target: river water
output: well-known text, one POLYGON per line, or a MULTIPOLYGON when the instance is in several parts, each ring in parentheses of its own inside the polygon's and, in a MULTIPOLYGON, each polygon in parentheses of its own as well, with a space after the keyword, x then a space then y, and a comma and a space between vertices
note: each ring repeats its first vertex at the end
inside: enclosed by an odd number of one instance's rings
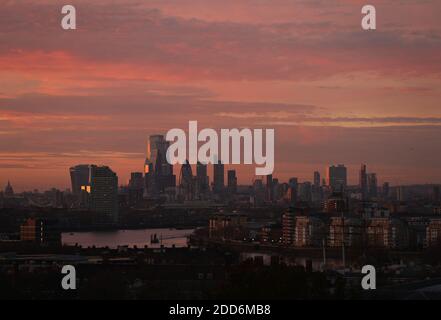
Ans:
POLYGON ((104 247, 115 248, 119 246, 125 246, 142 248, 146 245, 153 248, 160 247, 162 242, 163 247, 171 247, 174 245, 177 247, 183 247, 187 246, 187 237, 193 233, 193 229, 180 230, 174 229, 143 229, 139 230, 124 230, 110 231, 88 232, 84 232, 62 233, 62 242, 66 245, 73 245, 77 244, 83 247, 90 247, 94 246, 98 248, 104 247), (155 235, 155 233, 160 243, 151 243, 151 237, 155 235))

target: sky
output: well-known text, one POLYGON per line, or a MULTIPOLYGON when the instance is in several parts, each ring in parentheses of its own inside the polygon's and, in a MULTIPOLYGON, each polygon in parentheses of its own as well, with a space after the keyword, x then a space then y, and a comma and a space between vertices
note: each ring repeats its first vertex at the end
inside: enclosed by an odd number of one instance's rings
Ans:
MULTIPOLYGON (((201 128, 274 128, 276 132, 275 176, 282 180, 298 176, 301 181, 312 180, 313 172, 317 170, 324 174, 327 165, 343 163, 349 168, 349 183, 357 184, 357 170, 365 162, 369 172, 376 172, 380 183, 387 181, 392 184, 441 183, 441 25, 439 0, 371 0, 377 11, 377 31, 364 31, 361 27, 361 9, 367 0, 69 0, 77 11, 77 30, 62 30, 61 25, 63 0, 3 0, 0 12, 0 188, 10 180, 16 191, 55 187, 63 189, 70 186, 68 167, 76 164, 89 163, 109 165, 118 175, 122 184, 127 182, 131 171, 142 171, 149 134, 164 134, 171 128, 187 128, 189 120, 197 120, 201 128)), ((239 183, 250 183, 254 177, 254 166, 238 166, 239 183)))

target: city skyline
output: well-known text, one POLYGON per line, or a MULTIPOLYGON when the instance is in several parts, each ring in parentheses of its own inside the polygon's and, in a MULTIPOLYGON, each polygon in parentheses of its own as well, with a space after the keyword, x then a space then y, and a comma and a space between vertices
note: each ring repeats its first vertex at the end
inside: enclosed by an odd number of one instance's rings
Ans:
MULTIPOLYGON (((318 170, 312 171, 310 177, 303 178, 299 176, 293 175, 286 179, 276 175, 260 176, 253 176, 252 180, 246 181, 237 174, 237 167, 246 165, 223 165, 220 161, 218 165, 212 164, 204 165, 200 163, 193 165, 187 164, 170 166, 173 168, 174 184, 178 193, 181 185, 180 176, 183 170, 189 170, 191 176, 198 179, 202 178, 206 175, 209 185, 207 185, 214 193, 219 192, 222 184, 224 189, 227 190, 229 186, 229 173, 234 174, 234 183, 238 186, 252 186, 255 180, 259 180, 265 185, 268 181, 268 177, 276 179, 281 183, 291 185, 291 181, 295 179, 297 184, 309 183, 314 187, 326 186, 335 190, 348 187, 357 187, 364 198, 365 193, 372 194, 369 186, 375 183, 375 189, 382 187, 385 183, 388 187, 395 187, 425 185, 440 185, 440 183, 426 183, 394 184, 386 180, 381 178, 377 180, 378 173, 372 171, 372 167, 363 163, 358 167, 357 172, 348 171, 348 167, 344 164, 332 164, 324 168, 322 171, 318 170), (221 165, 223 174, 221 185, 215 183, 215 167, 221 165), (334 170, 344 168, 344 173, 329 173, 334 170), (363 171, 367 182, 362 182, 363 171), (206 167, 202 171, 199 169, 206 167), (365 170, 369 168, 369 173, 365 170), (374 182, 370 181, 375 178, 374 182)), ((53 189, 68 190, 74 194, 78 194, 78 191, 83 187, 90 185, 89 176, 82 178, 82 183, 76 183, 77 176, 72 172, 85 169, 88 173, 90 168, 95 166, 113 169, 105 164, 91 164, 78 163, 69 168, 66 168, 68 179, 67 185, 62 187, 53 185, 41 189, 37 188, 21 189, 16 187, 12 180, 8 178, 5 185, 0 187, 0 194, 3 189, 13 188, 17 193, 26 192, 31 192, 35 190, 46 191, 53 189)), ((127 180, 121 178, 118 172, 114 172, 119 180, 118 186, 123 187, 130 187, 134 178, 135 180, 137 175, 141 176, 143 187, 145 189, 144 173, 148 172, 144 165, 144 170, 132 171, 124 174, 123 176, 128 176, 127 180)))
MULTIPOLYGON (((5 186, 9 179, 17 191, 55 187, 63 189, 70 185, 67 168, 82 163, 106 164, 115 171, 122 182, 127 183, 131 172, 142 171, 148 136, 184 126, 193 119, 205 128, 276 128, 275 175, 283 182, 294 176, 303 181, 312 181, 314 170, 325 176, 326 165, 344 163, 348 169, 349 184, 357 184, 360 164, 365 163, 377 174, 379 186, 387 180, 391 185, 440 183, 441 131, 440 41, 441 23, 437 14, 441 8, 439 1, 410 2, 394 1, 374 1, 378 12, 378 30, 365 33, 360 27, 362 1, 291 1, 277 0, 270 2, 219 0, 210 1, 190 0, 184 4, 177 0, 140 2, 135 0, 125 0, 120 2, 73 0, 78 12, 78 30, 65 31, 60 28, 60 5, 50 0, 7 1, 0 14, 0 185, 5 186)), ((237 170, 238 184, 251 184, 254 167, 230 166, 237 170)))

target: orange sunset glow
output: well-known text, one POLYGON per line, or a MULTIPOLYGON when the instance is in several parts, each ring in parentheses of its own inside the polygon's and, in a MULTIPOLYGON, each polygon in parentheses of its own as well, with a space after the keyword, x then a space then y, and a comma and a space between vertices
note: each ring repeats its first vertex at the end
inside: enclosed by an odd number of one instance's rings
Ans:
MULTIPOLYGON (((5 0, 0 11, 0 186, 4 187, 9 179, 17 191, 56 187, 63 189, 71 187, 68 168, 81 163, 107 164, 117 173, 121 183, 127 183, 131 171, 143 171, 149 134, 164 134, 171 128, 187 128, 190 120, 198 121, 201 128, 272 128, 276 129, 275 176, 283 180, 293 176, 310 181, 315 170, 323 172, 328 164, 344 163, 348 167, 350 183, 356 183, 360 163, 367 163, 378 175, 381 182, 387 181, 392 184, 437 183, 441 182, 441 19, 441 2, 437 0, 418 1, 372 0, 378 11, 377 30, 367 32, 360 27, 361 8, 366 2, 359 0, 270 0, 172 0, 68 1, 77 8, 77 30, 64 30, 60 27, 62 3, 54 0, 5 0)), ((254 177, 254 166, 237 166, 239 182, 248 185, 254 177)))

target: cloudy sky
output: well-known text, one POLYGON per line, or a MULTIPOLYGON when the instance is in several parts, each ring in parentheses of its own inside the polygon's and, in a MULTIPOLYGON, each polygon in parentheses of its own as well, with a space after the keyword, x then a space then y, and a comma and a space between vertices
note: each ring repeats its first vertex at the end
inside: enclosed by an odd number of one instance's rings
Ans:
MULTIPOLYGON (((351 183, 356 183, 358 166, 366 162, 370 171, 377 172, 380 182, 389 181, 393 184, 441 183, 441 4, 440 0, 371 0, 377 9, 377 31, 361 30, 361 7, 367 2, 359 0, 68 0, 77 10, 77 31, 65 31, 60 28, 62 0, 3 0, 0 12, 0 187, 10 179, 17 190, 69 186, 68 166, 80 163, 109 164, 118 174, 122 183, 126 182, 130 171, 142 171, 148 135, 162 133, 172 128, 187 128, 189 120, 198 120, 200 127, 224 128, 247 127, 276 129, 276 176, 283 180, 293 176, 310 181, 314 170, 324 171, 327 164, 342 163, 348 165, 351 183)), ((254 167, 238 167, 241 183, 249 183, 253 177, 254 167)))

